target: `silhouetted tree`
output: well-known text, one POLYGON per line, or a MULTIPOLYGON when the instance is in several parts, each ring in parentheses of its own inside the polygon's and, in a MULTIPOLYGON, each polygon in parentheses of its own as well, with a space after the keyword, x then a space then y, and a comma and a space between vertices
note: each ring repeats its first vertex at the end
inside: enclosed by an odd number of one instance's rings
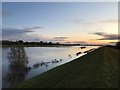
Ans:
POLYGON ((120 49, 120 41, 116 43, 116 46, 119 50, 120 49))
POLYGON ((43 41, 40 41, 40 45, 43 45, 43 41))
POLYGON ((19 82, 23 81, 25 79, 25 75, 27 74, 30 69, 29 69, 28 65, 29 61, 28 63, 28 58, 25 51, 24 47, 11 47, 10 49, 10 53, 9 51, 7 58, 8 56, 9 62, 9 70, 7 76, 7 81, 10 82, 10 86, 12 86, 19 82))
POLYGON ((49 41, 48 45, 52 45, 54 43, 50 42, 49 41))
POLYGON ((117 42, 116 45, 118 47, 120 47, 120 42, 117 42))
POLYGON ((56 42, 56 45, 59 45, 59 42, 56 42))
POLYGON ((10 65, 14 66, 12 65, 16 66, 20 66, 25 67, 28 63, 28 58, 25 51, 24 47, 12 47, 10 48, 11 52, 8 53, 8 56, 10 64, 10 65))

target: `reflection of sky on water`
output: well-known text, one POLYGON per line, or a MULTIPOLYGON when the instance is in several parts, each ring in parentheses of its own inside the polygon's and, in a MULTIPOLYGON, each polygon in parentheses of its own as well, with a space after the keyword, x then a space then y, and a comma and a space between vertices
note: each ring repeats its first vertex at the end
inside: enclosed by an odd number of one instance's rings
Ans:
MULTIPOLYGON (((10 50, 6 53, 7 55, 7 57, 6 57, 8 60, 7 66, 8 65, 6 69, 7 69, 5 73, 4 72, 5 71, 3 67, 3 75, 5 77, 1 78, 3 79, 3 87, 11 87, 15 85, 15 84, 20 82, 24 80, 25 79, 25 75, 30 71, 28 68, 28 66, 27 66, 29 62, 28 63, 28 58, 25 51, 24 47, 10 47, 10 50)), ((4 57, 4 53, 3 51, 3 55, 4 57)), ((4 60, 3 62, 5 63, 4 60)), ((4 64, 3 65, 4 67, 4 64)))
MULTIPOLYGON (((46 66, 44 65, 39 67, 35 69, 30 69, 30 71, 25 74, 23 75, 25 75, 23 79, 24 81, 24 79, 28 79, 37 75, 53 68, 60 65, 68 62, 74 59, 83 55, 85 54, 81 54, 77 56, 76 55, 77 52, 83 52, 92 48, 94 48, 97 46, 87 46, 87 48, 83 49, 82 49, 77 46, 73 46, 71 47, 26 47, 24 48, 27 56, 28 56, 28 60, 29 62, 27 66, 33 67, 34 64, 44 62, 51 62, 49 63, 48 64, 48 66, 46 66), (57 63, 52 63, 52 61, 56 60, 55 59, 60 62, 57 63), (62 59, 62 61, 59 60, 62 59)), ((9 66, 8 62, 7 53, 11 51, 9 50, 11 49, 5 48, 3 50, 2 60, 3 58, 2 63, 3 73, 1 74, 4 74, 2 75, 6 77, 7 74, 9 70, 8 66, 9 66)), ((4 77, 3 76, 3 86, 4 87, 5 87, 9 85, 9 82, 5 81, 4 77)))

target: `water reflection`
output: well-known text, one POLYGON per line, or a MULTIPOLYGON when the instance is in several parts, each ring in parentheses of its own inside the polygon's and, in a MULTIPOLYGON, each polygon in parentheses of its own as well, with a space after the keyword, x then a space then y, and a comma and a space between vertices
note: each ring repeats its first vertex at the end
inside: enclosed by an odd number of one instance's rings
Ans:
POLYGON ((28 57, 26 54, 24 47, 10 47, 10 53, 9 51, 7 57, 9 61, 9 66, 8 73, 6 78, 7 82, 11 83, 10 84, 10 88, 11 87, 17 83, 23 81, 25 79, 25 75, 29 72, 31 68, 28 67, 28 62, 29 64, 28 57))
POLYGON ((79 52, 75 54, 77 55, 75 56, 77 56, 83 52, 79 52))
POLYGON ((69 55, 68 54, 69 58, 73 58, 71 57, 73 56, 69 55))
POLYGON ((95 48, 88 50, 83 53, 89 53, 95 50, 95 48))
MULTIPOLYGON (((2 76, 3 74, 2 81, 3 79, 2 84, 3 88, 8 88, 26 79, 29 79, 35 76, 45 72, 55 67, 71 61, 78 57, 88 53, 84 53, 84 52, 93 48, 93 45, 92 47, 88 47, 84 49, 80 49, 79 46, 77 47, 63 47, 59 48, 53 47, 28 47, 24 49, 24 47, 11 47, 10 50, 8 48, 4 48, 3 51, 3 55, 2 60, 3 58, 2 66, 3 71, 2 76), (76 55, 77 52, 83 52, 77 56, 76 55), (29 61, 28 63, 28 59, 27 55, 29 55, 29 61), (9 64, 8 62, 9 60, 9 64), (6 58, 7 57, 9 58, 6 58), (29 66, 31 67, 28 67, 29 66)), ((95 48, 97 48, 96 46, 95 48)))
POLYGON ((35 69, 39 67, 46 66, 46 67, 49 66, 50 63, 54 64, 61 63, 61 61, 64 59, 58 59, 60 60, 55 59, 54 60, 47 62, 43 62, 43 60, 40 64, 39 62, 34 64, 33 67, 30 68, 35 69))

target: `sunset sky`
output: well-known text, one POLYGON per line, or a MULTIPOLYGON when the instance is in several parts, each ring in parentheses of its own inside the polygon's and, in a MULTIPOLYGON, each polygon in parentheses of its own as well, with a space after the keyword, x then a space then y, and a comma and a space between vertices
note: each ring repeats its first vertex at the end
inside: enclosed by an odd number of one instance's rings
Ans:
POLYGON ((35 41, 45 41, 49 42, 50 41, 54 42, 67 43, 80 43, 85 44, 83 43, 96 44, 111 44, 112 42, 116 42, 118 38, 118 3, 116 2, 78 2, 28 2, 17 2, 15 3, 11 2, 2 3, 2 31, 3 39, 6 40, 14 40, 35 41))

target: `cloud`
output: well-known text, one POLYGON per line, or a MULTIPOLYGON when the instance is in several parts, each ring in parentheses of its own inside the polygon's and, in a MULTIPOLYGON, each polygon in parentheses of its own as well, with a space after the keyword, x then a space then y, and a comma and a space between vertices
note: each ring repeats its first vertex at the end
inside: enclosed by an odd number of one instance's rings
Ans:
POLYGON ((44 27, 42 27, 38 26, 40 27, 35 27, 25 28, 22 30, 29 30, 40 29, 44 27))
POLYGON ((61 43, 70 44, 87 44, 87 42, 83 41, 71 41, 67 40, 69 41, 64 41, 61 43))
POLYGON ((2 30, 2 34, 3 36, 14 35, 22 35, 30 32, 34 32, 29 30, 24 29, 20 29, 10 28, 5 28, 3 29, 2 30))
POLYGON ((120 39, 120 35, 116 34, 108 34, 101 32, 96 32, 92 34, 98 35, 104 37, 96 40, 116 40, 120 39))
POLYGON ((103 20, 97 22, 99 23, 118 23, 118 20, 116 19, 112 19, 110 20, 103 20))
POLYGON ((106 23, 118 23, 119 20, 115 19, 102 20, 91 21, 87 21, 78 19, 75 19, 71 21, 76 24, 89 25, 97 24, 106 23))
POLYGON ((92 33, 94 34, 102 36, 107 35, 105 33, 101 32, 94 32, 96 33, 92 33))
POLYGON ((86 44, 88 42, 82 41, 73 41, 73 43, 80 44, 86 44))
POLYGON ((54 37, 54 39, 67 39, 69 37, 54 37))
POLYGON ((70 37, 53 37, 53 41, 64 41, 70 37))
MULTIPOLYGON (((41 27, 37 27, 25 28, 20 28, 22 29, 18 28, 13 28, 3 27, 2 30, 2 37, 3 39, 7 39, 11 40, 9 39, 13 40, 22 39, 26 39, 28 37, 27 33, 30 33, 35 32, 34 29, 41 29, 41 27)), ((34 38, 34 37, 33 36, 33 38, 34 38)))
POLYGON ((60 36, 56 37, 45 37, 41 35, 38 33, 37 34, 35 29, 40 29, 44 27, 36 27, 22 28, 13 28, 5 27, 1 29, 2 31, 2 39, 5 40, 17 40, 32 41, 42 41, 49 42, 47 41, 58 42, 62 42, 66 40, 67 39, 69 38, 67 37, 62 36, 58 37, 60 36))

